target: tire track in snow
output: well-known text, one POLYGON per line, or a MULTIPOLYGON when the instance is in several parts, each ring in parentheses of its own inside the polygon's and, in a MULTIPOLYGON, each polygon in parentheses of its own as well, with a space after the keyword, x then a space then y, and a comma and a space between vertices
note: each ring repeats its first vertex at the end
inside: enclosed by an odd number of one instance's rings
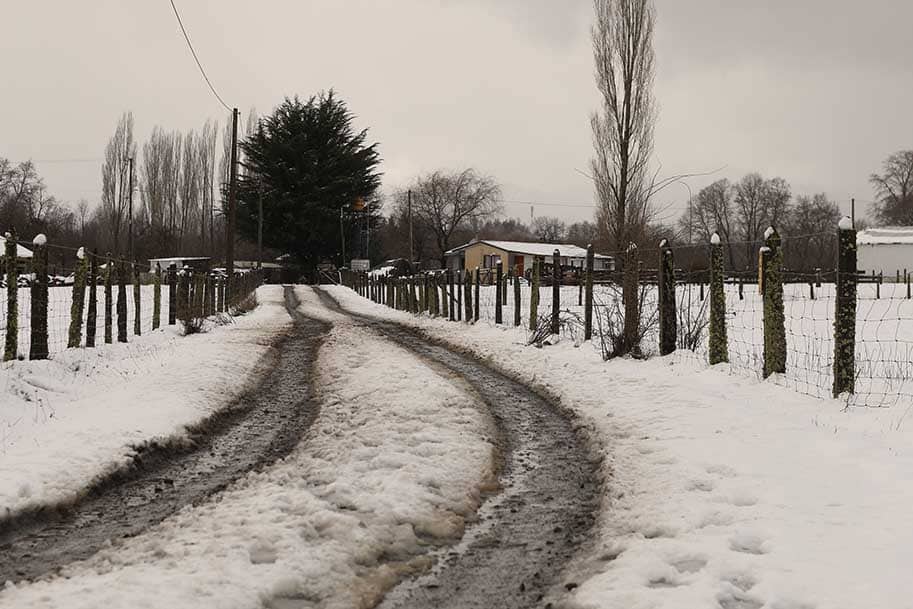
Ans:
POLYGON ((203 501, 251 470, 259 469, 288 454, 297 444, 317 415, 318 405, 312 398, 310 375, 322 338, 330 328, 328 324, 307 318, 296 310, 298 303, 293 287, 285 287, 286 307, 295 322, 294 329, 277 343, 277 356, 267 375, 230 405, 190 432, 188 440, 166 445, 156 444, 140 447, 133 467, 114 472, 94 486, 85 497, 74 505, 6 521, 0 531, 0 582, 37 579, 54 573, 70 562, 87 558, 114 539, 135 536, 185 506, 203 501))
POLYGON ((582 544, 588 542, 602 492, 600 477, 586 442, 565 413, 527 387, 494 370, 469 355, 461 354, 395 322, 357 315, 344 309, 327 292, 317 290, 322 301, 330 308, 342 312, 430 362, 464 379, 485 402, 501 431, 503 464, 499 480, 501 491, 485 503, 479 511, 479 519, 456 546, 436 551, 437 564, 426 574, 404 582, 389 592, 379 607, 383 609, 423 608, 460 609, 478 607, 506 609, 547 606, 578 583, 562 580, 562 574, 582 544))

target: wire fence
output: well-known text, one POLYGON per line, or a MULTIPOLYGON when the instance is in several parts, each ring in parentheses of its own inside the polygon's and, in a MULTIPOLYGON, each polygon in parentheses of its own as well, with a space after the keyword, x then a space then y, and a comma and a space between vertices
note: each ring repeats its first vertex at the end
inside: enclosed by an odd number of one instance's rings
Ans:
MULTIPOLYGON (((757 376, 812 396, 830 398, 835 394, 835 332, 838 306, 838 231, 787 237, 777 241, 777 284, 781 286, 782 334, 785 338, 783 370, 769 373, 765 367, 765 352, 772 350, 775 316, 765 288, 762 255, 768 247, 764 242, 719 242, 723 262, 720 288, 723 299, 724 340, 728 359, 722 365, 735 373, 757 376)), ((853 271, 841 273, 854 289, 855 326, 849 329, 854 338, 851 359, 853 391, 842 395, 849 406, 884 407, 900 403, 913 404, 913 272, 899 268, 890 277, 857 271, 853 246, 853 271)), ((493 271, 471 271, 469 298, 478 290, 478 318, 472 315, 469 321, 522 327, 530 343, 541 342, 554 333, 555 268, 541 259, 537 306, 529 270, 515 279, 507 268, 499 287, 493 271), (536 311, 535 322, 530 319, 533 306, 536 311)), ((710 244, 666 246, 674 263, 675 362, 702 366, 710 364, 710 309, 711 275, 710 244)), ((592 346, 608 358, 624 330, 627 303, 622 269, 592 274, 592 346)), ((637 255, 636 288, 636 301, 639 347, 634 355, 648 357, 660 353, 659 249, 637 255)), ((557 273, 557 335, 582 345, 585 337, 586 302, 585 273, 566 267, 557 273)), ((414 296, 403 300, 398 308, 441 316, 420 301, 425 275, 415 279, 376 278, 383 293, 398 281, 405 290, 414 289, 414 296)), ((455 273, 453 290, 446 272, 432 273, 430 283, 453 305, 466 302, 465 271, 455 273)), ((371 298, 371 278, 365 278, 362 293, 371 298)), ((348 278, 350 286, 361 290, 358 278, 348 278)), ((627 252, 614 252, 615 261, 623 261, 627 252)), ((374 295, 377 302, 386 302, 386 293, 374 295)))

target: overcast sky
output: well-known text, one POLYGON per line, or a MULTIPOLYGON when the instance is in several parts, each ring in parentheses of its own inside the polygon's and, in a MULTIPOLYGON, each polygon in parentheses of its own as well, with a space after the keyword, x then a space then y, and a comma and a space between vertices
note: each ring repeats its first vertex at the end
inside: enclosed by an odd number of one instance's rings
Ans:
MULTIPOLYGON (((591 151, 588 114, 597 106, 589 39, 592 5, 587 0, 177 0, 187 28, 212 81, 229 104, 268 113, 284 96, 305 96, 334 87, 381 145, 385 189, 402 184, 419 171, 472 166, 499 179, 508 201, 537 201, 535 215, 559 215, 569 220, 591 218, 592 186, 577 170, 586 170, 591 151)), ((868 202, 873 196, 867 177, 892 152, 913 147, 913 75, 910 43, 913 3, 903 1, 773 0, 766 1, 658 0, 656 96, 660 110, 654 161, 664 175, 724 169, 713 176, 690 180, 693 192, 720 176, 735 179, 752 170, 787 179, 796 195, 824 191, 847 208, 850 196, 868 202)), ((53 194, 64 200, 98 200, 102 151, 122 111, 133 110, 140 142, 155 125, 185 130, 226 115, 204 84, 181 37, 168 0, 71 2, 66 0, 5 2, 0 47, 2 67, 0 155, 16 161, 35 158, 53 194), (50 161, 90 159, 82 163, 50 161)), ((678 185, 664 193, 663 201, 683 207, 689 192, 678 185)), ((529 219, 529 205, 507 204, 507 215, 529 219)))

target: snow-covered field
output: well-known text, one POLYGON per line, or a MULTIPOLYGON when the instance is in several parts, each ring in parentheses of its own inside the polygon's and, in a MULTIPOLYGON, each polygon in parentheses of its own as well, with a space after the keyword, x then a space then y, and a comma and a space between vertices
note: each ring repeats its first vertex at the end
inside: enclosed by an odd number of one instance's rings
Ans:
POLYGON ((0 595, 0 607, 134 607, 189 608, 314 607, 347 609, 369 607, 405 572, 423 567, 429 547, 461 536, 466 518, 471 518, 480 501, 480 490, 495 480, 491 424, 485 413, 453 378, 442 376, 406 351, 326 310, 309 288, 301 288, 302 312, 335 322, 318 358, 322 409, 304 441, 284 460, 235 484, 215 501, 185 509, 137 538, 121 540, 88 561, 69 566, 61 579, 7 587, 0 595))
MULTIPOLYGON (((879 299, 874 284, 860 284, 858 288, 857 311, 857 392, 849 400, 849 404, 861 406, 889 406, 913 403, 913 299, 907 299, 905 284, 886 284, 881 285, 879 299)), ((787 372, 773 380, 798 392, 820 397, 830 397, 833 380, 833 324, 835 308, 835 290, 832 283, 815 288, 812 300, 808 284, 789 284, 784 286, 784 301, 787 343, 787 372)), ((763 302, 756 285, 745 285, 740 300, 738 286, 726 284, 725 288, 730 361, 729 368, 735 372, 759 377, 763 367, 763 302)), ((580 294, 577 286, 562 286, 560 292, 562 317, 580 321, 563 327, 564 337, 582 341, 584 308, 578 304, 580 294)), ((690 319, 706 319, 709 314, 707 300, 701 301, 698 285, 679 285, 676 292, 679 310, 690 310, 690 319)), ((613 287, 597 285, 594 290, 594 333, 600 334, 600 316, 605 328, 605 317, 621 297, 613 287)), ((480 319, 493 324, 495 317, 495 287, 482 285, 480 296, 480 319)), ((707 364, 707 334, 705 330, 695 352, 680 350, 675 357, 707 364)), ((549 316, 552 309, 552 287, 542 287, 540 291, 539 316, 549 316)), ((503 310, 504 325, 512 326, 514 321, 514 290, 510 285, 503 310)), ((525 282, 521 287, 521 307, 522 325, 528 324, 530 289, 525 282)), ((658 334, 654 331, 648 333, 644 346, 648 353, 658 353, 658 334)), ((653 314, 656 308, 654 288, 647 288, 645 313, 653 314)))
MULTIPOLYGON (((49 353, 53 355, 63 351, 67 348, 72 298, 72 286, 57 286, 48 288, 48 341, 49 353)), ((21 356, 28 357, 30 334, 30 312, 31 294, 29 288, 20 288, 17 293, 18 305, 18 351, 21 356)), ((141 285, 140 310, 141 333, 145 334, 152 331, 153 294, 154 290, 153 285, 141 285)), ((96 297, 97 314, 96 325, 96 344, 104 344, 104 286, 98 286, 96 297)), ((128 285, 126 295, 128 340, 134 340, 134 323, 135 315, 133 291, 132 285, 128 285)), ((0 302, 0 346, 5 339, 8 322, 7 302, 4 288, 0 302)), ((164 285, 161 292, 161 324, 167 325, 169 309, 168 286, 164 285)), ((117 286, 114 285, 112 295, 112 320, 114 341, 117 336, 117 286)), ((84 318, 88 310, 89 292, 87 287, 85 299, 84 318)), ((85 345, 85 325, 83 325, 82 340, 81 344, 85 345)))
POLYGON ((907 574, 913 562, 913 513, 907 508, 913 500, 913 421, 908 421, 910 404, 886 409, 846 409, 843 401, 809 397, 751 375, 733 374, 729 366, 707 367, 696 358, 665 357, 642 361, 624 359, 604 362, 590 346, 576 347, 570 339, 541 349, 525 346, 526 332, 485 323, 469 326, 409 315, 374 304, 343 288, 331 288, 333 294, 352 309, 416 325, 437 338, 470 349, 517 377, 548 391, 576 413, 600 442, 609 483, 595 550, 567 580, 580 582, 567 603, 567 608, 659 608, 788 609, 877 607, 883 609, 911 607, 913 581, 907 574))
POLYGON ((69 502, 95 478, 131 459, 132 447, 150 440, 182 433, 186 425, 199 422, 243 389, 263 356, 269 352, 271 339, 291 325, 280 286, 262 286, 258 291, 259 307, 253 312, 203 334, 181 337, 175 325, 134 338, 127 344, 103 345, 93 349, 67 349, 44 361, 17 361, 0 364, 0 514, 7 514, 38 504, 69 502))

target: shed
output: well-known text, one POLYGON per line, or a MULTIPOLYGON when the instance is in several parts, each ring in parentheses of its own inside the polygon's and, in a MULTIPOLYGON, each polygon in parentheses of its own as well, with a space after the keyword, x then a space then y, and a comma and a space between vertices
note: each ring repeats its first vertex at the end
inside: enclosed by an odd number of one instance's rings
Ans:
POLYGON ((866 229, 857 233, 857 269, 870 274, 883 274, 887 277, 892 277, 906 269, 913 270, 913 225, 904 227, 887 227, 866 229))
POLYGON ((149 258, 149 264, 150 268, 149 272, 154 273, 157 265, 164 271, 174 264, 179 270, 187 266, 196 271, 206 271, 210 270, 211 262, 211 257, 195 257, 186 256, 182 257, 173 257, 149 258))
MULTIPOLYGON (((499 259, 504 269, 518 267, 521 275, 531 268, 535 257, 543 258, 550 263, 555 249, 559 251, 560 265, 565 268, 585 268, 587 251, 583 248, 570 244, 489 240, 474 240, 468 243, 445 252, 448 268, 454 270, 473 269, 477 267, 484 269, 494 269, 499 259)), ((611 270, 614 264, 613 257, 594 253, 594 269, 598 271, 611 270)))
MULTIPOLYGON (((28 271, 29 262, 30 262, 33 256, 33 252, 21 244, 16 244, 17 272, 20 273, 24 273, 28 271)), ((6 238, 0 235, 0 259, 4 259, 6 248, 6 238)), ((0 264, 0 273, 5 272, 5 268, 3 264, 0 264)))

